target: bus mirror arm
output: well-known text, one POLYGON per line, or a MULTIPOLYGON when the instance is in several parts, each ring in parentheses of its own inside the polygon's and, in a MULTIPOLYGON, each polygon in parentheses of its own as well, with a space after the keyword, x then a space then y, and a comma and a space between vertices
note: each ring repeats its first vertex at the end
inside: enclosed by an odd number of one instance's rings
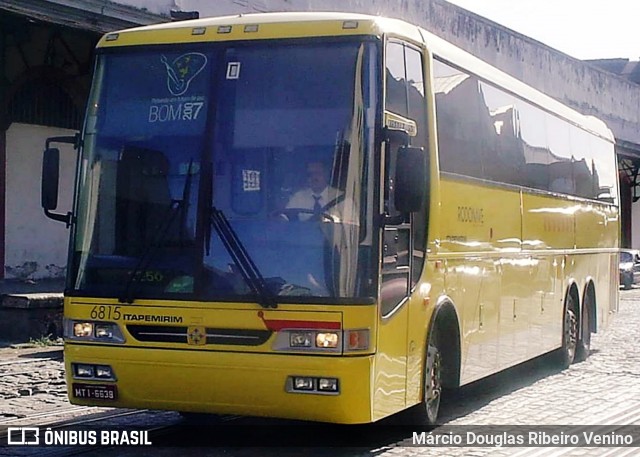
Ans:
POLYGON ((381 226, 396 226, 401 224, 405 222, 408 218, 406 213, 402 213, 394 216, 390 216, 386 214, 382 214, 380 220, 381 218, 381 226))
POLYGON ((43 155, 42 175, 41 184, 41 203, 45 214, 48 218, 65 223, 68 229, 73 221, 73 215, 70 211, 65 214, 52 212, 57 208, 59 179, 60 154, 59 149, 50 147, 52 142, 73 144, 75 149, 79 149, 79 134, 74 136, 56 137, 51 137, 46 140, 46 148, 43 155))
POLYGON ((409 146, 410 138, 409 133, 404 130, 390 128, 386 126, 383 129, 383 140, 389 145, 393 143, 409 146))

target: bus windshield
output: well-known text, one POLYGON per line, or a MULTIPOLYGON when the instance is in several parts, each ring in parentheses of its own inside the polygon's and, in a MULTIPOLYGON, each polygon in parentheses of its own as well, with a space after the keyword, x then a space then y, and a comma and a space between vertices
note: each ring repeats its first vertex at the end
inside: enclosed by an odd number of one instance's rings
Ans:
POLYGON ((376 89, 379 84, 376 43, 350 40, 345 42, 214 45, 195 47, 148 47, 142 50, 107 51, 99 55, 84 131, 68 288, 69 294, 114 297, 130 302, 138 298, 154 298, 233 301, 259 301, 247 269, 258 275, 266 293, 279 301, 324 302, 345 298, 374 297, 377 253, 372 252, 373 186, 370 170, 378 105, 376 89))

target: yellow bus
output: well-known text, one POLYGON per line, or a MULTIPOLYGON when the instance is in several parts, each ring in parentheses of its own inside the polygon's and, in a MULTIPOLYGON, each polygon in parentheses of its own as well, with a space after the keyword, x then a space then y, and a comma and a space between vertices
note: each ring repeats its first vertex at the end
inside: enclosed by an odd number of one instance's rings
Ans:
POLYGON ((84 128, 75 138, 49 138, 43 164, 43 206, 47 214, 72 226, 65 302, 65 360, 70 402, 75 404, 298 419, 348 424, 373 422, 410 408, 428 424, 436 424, 442 390, 463 385, 551 351, 563 367, 588 356, 591 334, 605 327, 618 301, 618 187, 613 135, 601 121, 583 116, 415 25, 382 17, 337 13, 274 13, 211 18, 141 27, 107 34, 100 40, 84 128), (70 214, 57 213, 58 153, 54 143, 74 142, 79 152, 75 198, 70 214))

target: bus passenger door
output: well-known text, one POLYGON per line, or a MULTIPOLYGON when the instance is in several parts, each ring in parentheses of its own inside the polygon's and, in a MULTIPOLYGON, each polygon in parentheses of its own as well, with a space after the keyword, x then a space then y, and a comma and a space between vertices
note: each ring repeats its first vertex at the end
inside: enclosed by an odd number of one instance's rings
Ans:
MULTIPOLYGON (((397 151, 403 144, 403 135, 391 135, 384 143, 384 159, 381 176, 383 187, 383 226, 381 235, 380 320, 376 360, 374 402, 374 417, 383 417, 405 408, 406 355, 406 339, 409 307, 405 306, 409 288, 409 266, 408 259, 410 231, 401 214, 394 207, 394 181, 396 177, 396 163, 397 151)), ((406 85, 406 77, 404 59, 404 46, 402 42, 389 41, 386 46, 386 88, 385 111, 400 116, 407 115, 406 85)))
POLYGON ((417 321, 413 327, 409 320, 412 303, 409 297, 412 284, 416 284, 424 263, 427 211, 428 203, 424 202, 424 211, 411 214, 402 214, 395 208, 395 193, 396 181, 403 178, 396 175, 396 162, 398 150, 403 146, 427 149, 426 103, 425 99, 423 58, 421 50, 409 44, 391 38, 386 43, 385 102, 385 123, 388 128, 404 131, 404 135, 391 133, 385 138, 382 170, 384 223, 381 234, 380 318, 374 400, 374 417, 399 411, 415 401, 419 394, 422 360, 423 341, 415 342, 408 339, 424 336, 424 332, 411 333, 410 328, 425 328, 417 321), (412 387, 410 391, 406 390, 409 383, 412 387), (408 376, 413 380, 408 383, 408 376))
POLYGON ((408 313, 407 299, 409 279, 408 244, 410 231, 408 227, 402 226, 384 227, 383 234, 382 259, 380 297, 380 316, 374 399, 374 416, 381 417, 394 413, 405 407, 405 384, 407 357, 406 356, 408 313))

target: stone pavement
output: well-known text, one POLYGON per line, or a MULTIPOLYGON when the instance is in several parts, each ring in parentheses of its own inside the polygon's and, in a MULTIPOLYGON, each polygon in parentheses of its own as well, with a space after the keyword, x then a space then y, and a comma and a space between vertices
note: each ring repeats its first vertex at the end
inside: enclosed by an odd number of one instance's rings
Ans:
MULTIPOLYGON (((72 406, 67 401, 62 348, 61 344, 54 346, 19 345, 0 347, 0 425, 16 425, 21 424, 20 419, 28 416, 49 414, 68 409, 72 406)), ((42 419, 29 421, 22 425, 33 425, 42 419)))

